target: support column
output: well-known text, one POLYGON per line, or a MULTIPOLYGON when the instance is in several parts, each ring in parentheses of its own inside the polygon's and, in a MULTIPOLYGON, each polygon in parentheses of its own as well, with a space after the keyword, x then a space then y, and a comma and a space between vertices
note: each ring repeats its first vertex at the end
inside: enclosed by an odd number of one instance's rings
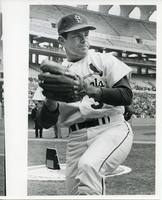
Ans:
POLYGON ((32 44, 33 42, 33 36, 31 34, 29 37, 29 43, 32 44))
POLYGON ((117 53, 117 57, 122 57, 122 52, 121 51, 117 51, 119 52, 115 52, 117 53))
POLYGON ((143 68, 139 67, 137 69, 137 74, 142 74, 142 69, 143 68))
POLYGON ((39 62, 39 55, 37 54, 35 54, 35 63, 38 64, 39 62))
POLYGON ((32 63, 32 53, 29 53, 29 63, 32 63))
POLYGON ((49 54, 48 59, 52 61, 53 60, 53 56, 50 55, 49 54))

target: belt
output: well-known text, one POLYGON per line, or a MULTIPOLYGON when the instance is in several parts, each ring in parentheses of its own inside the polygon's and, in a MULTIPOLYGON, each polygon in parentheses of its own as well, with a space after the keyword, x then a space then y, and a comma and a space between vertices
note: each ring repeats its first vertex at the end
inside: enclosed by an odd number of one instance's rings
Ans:
POLYGON ((124 117, 121 113, 120 115, 107 116, 102 118, 96 119, 91 120, 79 123, 74 124, 69 127, 70 131, 71 132, 85 128, 95 127, 96 126, 110 123, 120 121, 124 121, 124 117))

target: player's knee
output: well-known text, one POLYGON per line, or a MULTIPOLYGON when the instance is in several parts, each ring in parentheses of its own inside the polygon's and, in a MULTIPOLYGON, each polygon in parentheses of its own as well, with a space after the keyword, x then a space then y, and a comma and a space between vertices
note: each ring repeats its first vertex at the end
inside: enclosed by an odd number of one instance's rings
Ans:
POLYGON ((83 171, 88 169, 89 168, 95 168, 95 164, 93 162, 92 163, 90 159, 88 160, 80 159, 78 163, 78 169, 83 171))

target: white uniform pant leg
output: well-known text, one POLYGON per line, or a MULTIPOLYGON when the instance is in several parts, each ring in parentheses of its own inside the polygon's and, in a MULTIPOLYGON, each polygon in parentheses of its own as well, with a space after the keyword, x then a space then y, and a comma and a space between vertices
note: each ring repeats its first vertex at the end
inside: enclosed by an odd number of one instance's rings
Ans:
POLYGON ((76 131, 72 133, 70 133, 69 138, 69 140, 67 148, 66 163, 66 179, 65 181, 67 193, 69 195, 78 195, 78 184, 75 179, 76 176, 78 172, 78 164, 79 160, 84 153, 87 149, 88 148, 87 143, 87 130, 85 129, 81 129, 83 130, 76 131))
POLYGON ((109 124, 91 128, 86 131, 85 133, 85 129, 71 133, 69 137, 69 142, 67 150, 66 178, 66 187, 68 195, 98 195, 105 194, 105 175, 103 174, 108 174, 114 171, 125 159, 129 153, 132 145, 133 138, 133 134, 129 124, 125 122, 110 124, 109 124))
POLYGON ((105 174, 109 174, 113 172, 126 158, 130 152, 133 140, 133 134, 129 124, 125 122, 117 123, 106 125, 101 126, 103 127, 97 127, 89 130, 88 136, 91 137, 91 132, 92 130, 92 135, 100 131, 99 135, 95 139, 90 145, 79 161, 78 166, 78 173, 76 178, 78 185, 78 189, 79 195, 103 195, 106 193, 105 186, 105 174))

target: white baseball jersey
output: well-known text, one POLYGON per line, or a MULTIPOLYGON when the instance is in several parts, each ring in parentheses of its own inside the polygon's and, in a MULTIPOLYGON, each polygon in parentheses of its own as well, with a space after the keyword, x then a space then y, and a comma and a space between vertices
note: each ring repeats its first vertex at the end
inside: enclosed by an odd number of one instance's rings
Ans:
MULTIPOLYGON (((77 62, 73 63, 66 60, 62 63, 69 68, 69 70, 74 72, 78 75, 85 80, 86 84, 88 84, 97 87, 103 87, 110 88, 122 78, 130 72, 131 72, 131 68, 119 60, 111 54, 107 53, 97 53, 89 51, 88 55, 83 59, 77 62)), ((60 121, 63 126, 69 126, 75 123, 78 123, 90 119, 97 118, 119 114, 124 114, 124 106, 116 106, 95 102, 93 98, 90 98, 86 95, 81 101, 72 103, 66 103, 60 102, 60 121)))

